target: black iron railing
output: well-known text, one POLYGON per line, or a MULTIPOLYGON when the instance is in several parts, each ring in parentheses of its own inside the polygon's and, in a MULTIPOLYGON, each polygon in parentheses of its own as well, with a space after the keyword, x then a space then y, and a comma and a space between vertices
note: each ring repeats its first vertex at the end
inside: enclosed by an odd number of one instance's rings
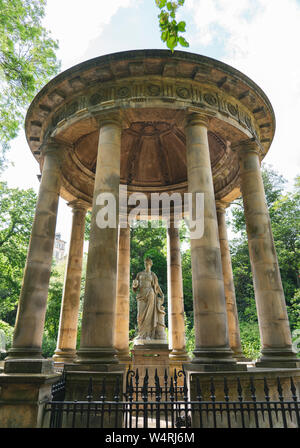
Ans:
MULTIPOLYGON (((216 400, 216 385, 220 396, 220 383, 211 378, 209 386, 201 385, 198 377, 195 386, 196 400, 190 400, 185 371, 181 370, 172 377, 168 378, 166 371, 161 386, 159 377, 156 371, 153 386, 149 386, 149 376, 147 371, 141 382, 139 372, 127 371, 125 392, 123 394, 118 378, 113 391, 109 391, 104 378, 100 394, 97 398, 93 392, 94 386, 90 377, 87 394, 83 401, 65 401, 57 398, 63 396, 63 381, 53 387, 53 400, 47 403, 45 409, 45 415, 49 414, 48 425, 52 428, 62 427, 137 428, 268 428, 278 427, 285 428, 300 427, 300 404, 293 379, 289 379, 289 399, 284 399, 281 381, 277 378, 276 391, 278 399, 272 401, 266 377, 263 384, 263 399, 258 400, 253 377, 247 385, 238 378, 234 387, 231 382, 231 391, 235 399, 231 400, 227 377, 223 378, 222 393, 224 399, 216 400), (183 386, 178 385, 179 376, 183 376, 183 386), (111 398, 107 399, 108 392, 111 398)), ((271 393, 274 397, 274 386, 271 393)))

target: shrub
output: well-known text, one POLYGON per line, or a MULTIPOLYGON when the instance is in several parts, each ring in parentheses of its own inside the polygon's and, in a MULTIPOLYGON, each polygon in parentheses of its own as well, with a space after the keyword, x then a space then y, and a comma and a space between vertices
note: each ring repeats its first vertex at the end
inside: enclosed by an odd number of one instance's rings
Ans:
POLYGON ((255 360, 259 358, 261 353, 261 347, 259 330, 257 322, 240 322, 240 330, 242 349, 245 357, 250 359, 255 360))

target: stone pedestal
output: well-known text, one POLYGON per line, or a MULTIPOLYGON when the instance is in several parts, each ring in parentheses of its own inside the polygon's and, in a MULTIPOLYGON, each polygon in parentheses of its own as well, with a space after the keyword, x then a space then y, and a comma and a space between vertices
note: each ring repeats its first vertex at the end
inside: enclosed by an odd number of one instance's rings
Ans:
MULTIPOLYGON (((256 401, 265 401, 264 378, 266 379, 269 390, 270 400, 280 401, 277 388, 277 378, 279 378, 283 391, 284 400, 292 400, 290 385, 290 378, 292 377, 297 390, 297 395, 299 398, 300 390, 300 369, 267 369, 249 368, 248 371, 238 373, 234 371, 218 372, 195 372, 192 368, 187 371, 187 376, 189 388, 189 400, 198 401, 197 380, 199 381, 201 392, 201 401, 207 401, 211 402, 211 377, 215 387, 214 395, 216 401, 225 401, 224 382, 226 376, 229 400, 239 402, 237 382, 237 378, 239 378, 242 390, 243 401, 248 401, 253 402, 250 385, 250 378, 252 378, 255 388, 256 401)), ((202 412, 202 427, 207 428, 214 427, 213 417, 213 413, 202 412)), ((216 422, 218 428, 228 428, 228 423, 226 415, 221 419, 220 413, 216 413, 216 422)), ((245 409, 245 417, 246 427, 255 427, 255 418, 253 412, 249 415, 245 409)), ((240 412, 235 415, 232 411, 231 418, 232 427, 241 427, 241 417, 240 412)), ((265 411, 265 419, 262 418, 262 414, 258 411, 258 422, 260 428, 269 427, 268 417, 265 411)), ((199 412, 196 411, 192 417, 192 428, 200 428, 200 423, 199 412)), ((287 422, 289 427, 294 427, 291 423, 287 422)), ((273 414, 274 428, 276 424, 273 414)), ((278 427, 283 427, 281 421, 278 427)))
POLYGON ((0 428, 39 428, 43 427, 44 409, 44 404, 51 399, 51 387, 53 383, 59 380, 60 375, 56 374, 0 374, 0 428))
MULTIPOLYGON (((100 401, 103 394, 103 390, 105 390, 105 401, 115 401, 115 395, 117 380, 119 384, 119 398, 121 402, 123 398, 122 393, 125 386, 125 366, 118 364, 65 364, 66 380, 66 390, 65 401, 81 400, 86 401, 88 396, 90 378, 93 386, 90 399, 96 401, 100 401)), ((107 404, 104 409, 103 428, 122 428, 122 414, 119 410, 117 422, 116 424, 114 408, 109 415, 107 404)), ((72 412, 69 416, 64 415, 62 426, 63 428, 72 427, 72 412)), ((79 412, 77 414, 75 428, 86 428, 86 424, 79 412)), ((95 418, 91 413, 89 425, 90 428, 99 427, 99 415, 95 418)))
POLYGON ((169 355, 171 351, 168 346, 168 344, 163 343, 159 344, 154 341, 153 342, 149 342, 142 345, 134 345, 132 352, 132 368, 135 372, 137 368, 139 372, 140 381, 140 385, 144 384, 143 383, 143 379, 146 373, 146 369, 148 370, 149 380, 149 386, 155 386, 154 376, 157 368, 157 373, 160 379, 160 384, 163 385, 163 379, 166 371, 168 376, 170 375, 169 366, 169 355))

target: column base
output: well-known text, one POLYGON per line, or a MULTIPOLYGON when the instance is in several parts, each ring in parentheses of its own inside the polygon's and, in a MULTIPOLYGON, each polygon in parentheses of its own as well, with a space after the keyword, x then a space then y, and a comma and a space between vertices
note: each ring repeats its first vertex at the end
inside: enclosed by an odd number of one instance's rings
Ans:
POLYGON ((9 359, 4 361, 4 373, 7 374, 18 373, 23 374, 21 373, 28 374, 50 374, 54 373, 54 366, 53 361, 44 359, 9 359))
POLYGON ((246 362, 251 360, 249 359, 247 359, 242 352, 243 351, 237 350, 236 352, 233 348, 233 358, 238 362, 246 362))
POLYGON ((117 358, 120 363, 125 364, 129 364, 131 361, 131 357, 128 350, 122 350, 124 351, 118 350, 117 353, 117 358))
POLYGON ((69 362, 69 363, 75 360, 76 358, 76 350, 68 349, 57 349, 54 354, 53 357, 54 362, 69 362))
POLYGON ((112 348, 102 347, 96 348, 80 348, 77 352, 77 356, 74 362, 81 364, 118 364, 119 362, 116 356, 118 352, 112 348))
POLYGON ((255 367, 260 368, 300 368, 300 358, 296 358, 296 354, 291 348, 285 349, 287 350, 281 349, 263 349, 261 358, 255 363, 255 367))
POLYGON ((172 350, 169 356, 170 358, 170 362, 190 362, 190 358, 185 350, 172 350))
POLYGON ((233 355, 233 351, 228 347, 214 348, 216 347, 211 347, 207 348, 197 348, 193 351, 194 357, 192 361, 193 364, 203 363, 204 364, 211 363, 209 364, 220 363, 225 364, 229 363, 234 364, 235 362, 233 355))
POLYGON ((205 348, 197 349, 193 352, 195 357, 192 361, 188 366, 189 370, 208 372, 209 371, 240 371, 247 370, 246 365, 237 364, 235 359, 233 357, 233 353, 231 349, 227 347, 223 347, 221 348, 205 348))

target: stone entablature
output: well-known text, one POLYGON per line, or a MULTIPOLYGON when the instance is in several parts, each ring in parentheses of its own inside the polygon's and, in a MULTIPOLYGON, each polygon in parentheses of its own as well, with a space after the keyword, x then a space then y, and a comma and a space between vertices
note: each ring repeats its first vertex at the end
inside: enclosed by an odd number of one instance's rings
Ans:
MULTIPOLYGON (((239 169, 236 154, 230 149, 246 139, 253 138, 261 143, 261 159, 266 154, 273 139, 275 128, 275 120, 272 107, 268 99, 259 87, 243 74, 229 66, 213 59, 184 52, 175 52, 173 56, 166 50, 139 50, 119 53, 100 57, 80 64, 60 74, 44 87, 30 106, 26 119, 26 133, 29 145, 38 161, 42 164, 41 145, 45 138, 52 137, 61 142, 70 145, 71 149, 67 155, 63 172, 61 195, 69 201, 77 197, 91 203, 94 180, 93 168, 89 166, 76 150, 82 141, 84 145, 91 144, 93 136, 99 134, 98 114, 120 111, 123 122, 122 147, 123 149, 123 134, 128 133, 135 122, 162 122, 173 129, 169 137, 184 135, 183 130, 186 111, 204 112, 210 117, 209 130, 210 134, 220 139, 219 154, 216 164, 212 166, 216 198, 231 200, 240 195, 238 179, 239 169)), ((162 167, 162 191, 186 191, 185 160, 180 162, 183 171, 179 181, 175 178, 170 180, 167 175, 168 157, 162 154, 158 162, 162 167)), ((145 181, 144 185, 132 181, 131 191, 151 191, 151 183, 145 181)), ((122 178, 122 154, 121 156, 121 183, 131 183, 122 178)), ((160 188, 159 182, 154 182, 153 187, 160 188)), ((185 148, 185 138, 181 136, 185 148)))

